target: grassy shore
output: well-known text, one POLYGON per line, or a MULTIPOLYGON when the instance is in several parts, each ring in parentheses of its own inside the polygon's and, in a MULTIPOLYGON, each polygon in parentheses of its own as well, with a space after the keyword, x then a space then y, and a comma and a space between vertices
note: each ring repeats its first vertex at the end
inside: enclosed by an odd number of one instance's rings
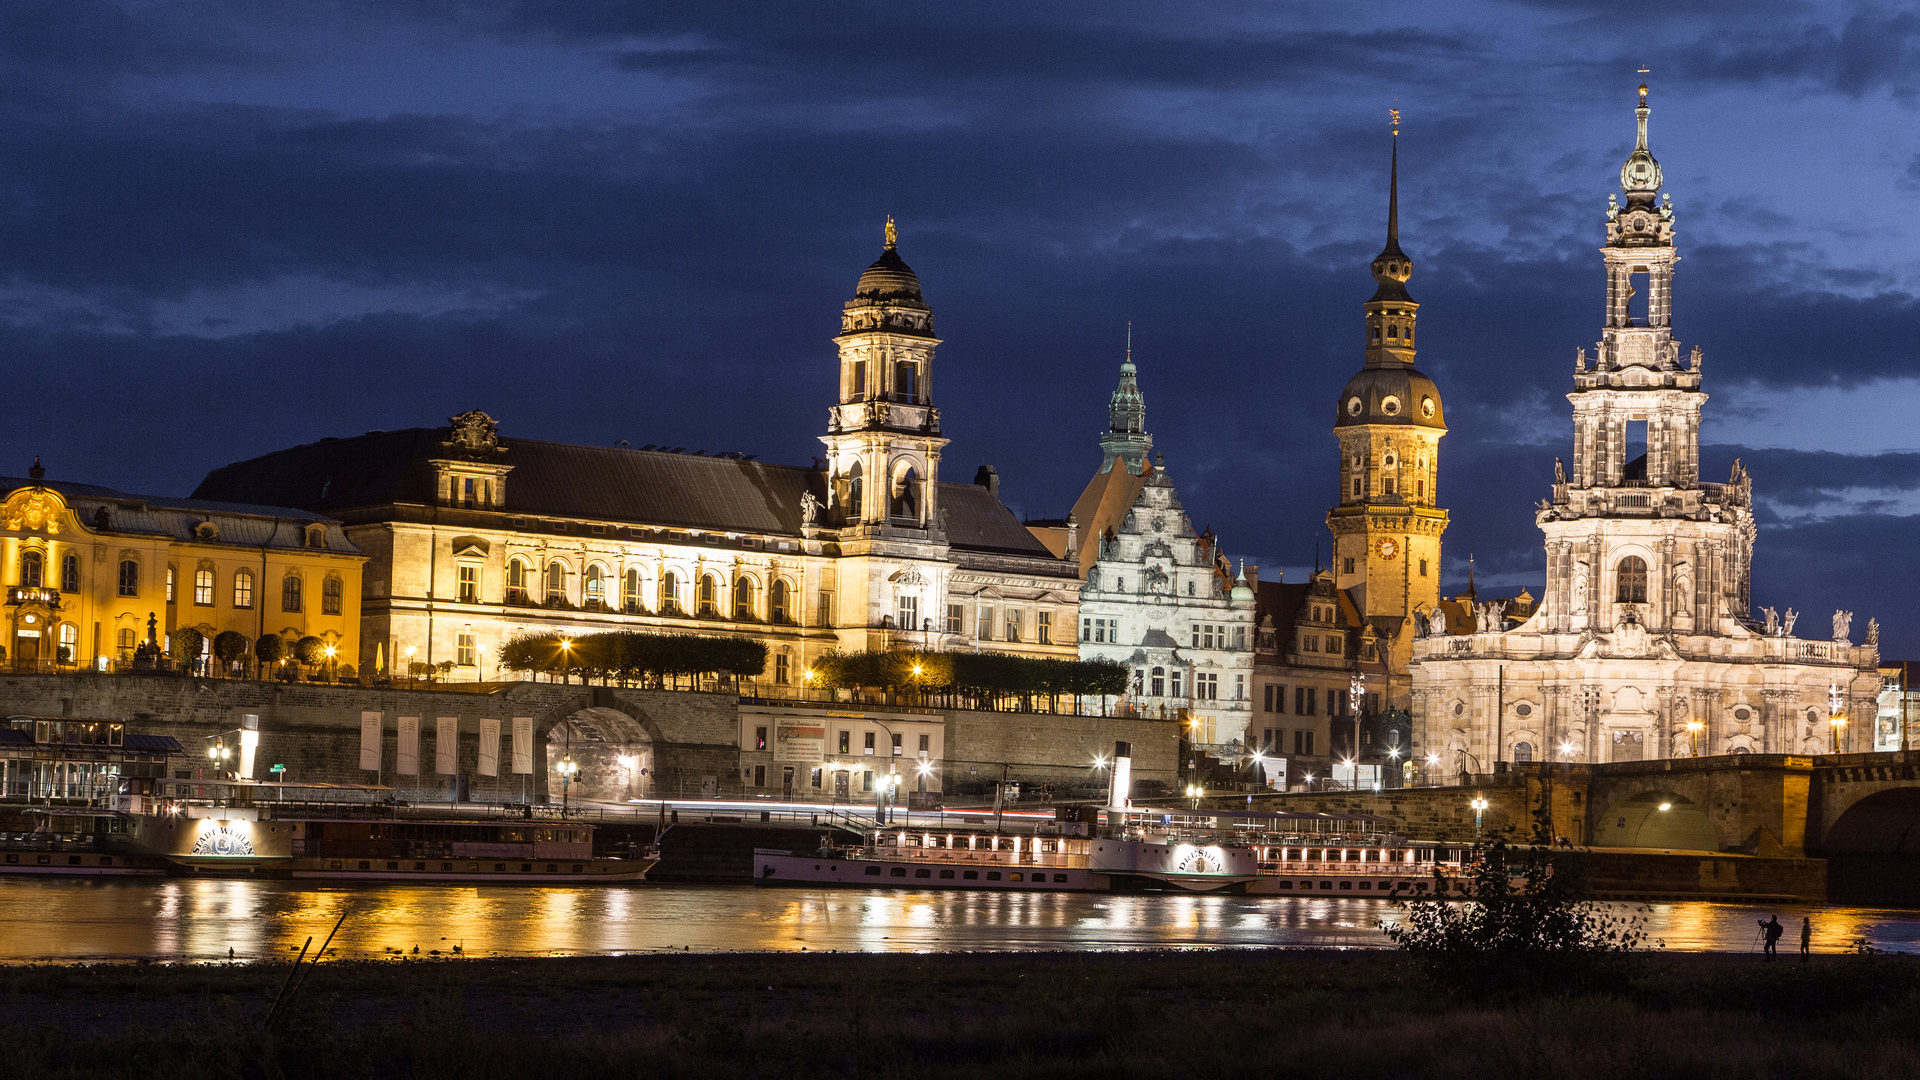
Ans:
POLYGON ((1749 957, 1648 955, 1634 959, 1610 992, 1486 1003, 1437 984, 1403 954, 1286 951, 1093 954, 660 956, 529 960, 330 962, 317 968, 282 1023, 265 1032, 260 1021, 287 973, 287 965, 37 967, 0 969, 0 1074, 16 1080, 52 1077, 226 1078, 702 1078, 729 1077, 1136 1078, 1340 1076, 1613 1078, 1864 1077, 1920 1075, 1920 959, 1839 956, 1764 964, 1749 957))

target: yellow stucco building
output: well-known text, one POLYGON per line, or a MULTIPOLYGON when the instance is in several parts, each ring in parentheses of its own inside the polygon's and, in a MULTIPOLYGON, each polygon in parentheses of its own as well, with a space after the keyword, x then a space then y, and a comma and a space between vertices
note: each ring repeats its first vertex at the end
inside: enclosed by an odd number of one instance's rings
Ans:
POLYGON ((37 459, 28 479, 0 479, 0 576, 5 585, 4 666, 14 670, 111 669, 131 663, 135 650, 152 632, 163 648, 177 627, 192 626, 211 638, 232 630, 252 640, 275 633, 292 642, 306 635, 323 639, 346 661, 358 656, 362 567, 367 560, 347 539, 338 522, 296 510, 131 494, 89 485, 46 480, 37 459))

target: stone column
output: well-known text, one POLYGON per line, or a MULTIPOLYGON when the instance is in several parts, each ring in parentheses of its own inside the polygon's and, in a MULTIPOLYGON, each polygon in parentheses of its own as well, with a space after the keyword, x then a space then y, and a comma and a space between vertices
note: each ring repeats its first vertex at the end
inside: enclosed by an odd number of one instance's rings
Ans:
POLYGON ((1673 617, 1675 597, 1674 592, 1675 541, 1670 537, 1661 541, 1659 577, 1661 588, 1659 603, 1660 610, 1652 622, 1655 628, 1667 632, 1673 631, 1675 621, 1673 617))
POLYGON ((1789 753, 1791 748, 1787 745, 1787 712, 1795 695, 1792 690, 1763 690, 1762 718, 1763 752, 1771 754, 1789 753))

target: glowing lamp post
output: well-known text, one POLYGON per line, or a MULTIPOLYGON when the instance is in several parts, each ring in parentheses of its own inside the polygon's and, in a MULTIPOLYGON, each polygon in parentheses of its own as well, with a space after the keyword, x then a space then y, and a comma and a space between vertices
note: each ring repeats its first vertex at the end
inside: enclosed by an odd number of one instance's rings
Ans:
POLYGON ((407 663, 407 672, 409 689, 413 683, 413 663, 416 652, 416 646, 410 645, 405 648, 404 653, 407 663))
POLYGON ((231 750, 225 745, 224 740, 220 740, 206 750, 211 767, 217 776, 222 776, 226 772, 227 764, 231 757, 231 750))
POLYGON ((578 773, 579 767, 576 761, 570 755, 562 759, 556 767, 561 776, 563 783, 563 818, 569 816, 570 810, 570 786, 572 778, 578 773))
POLYGON ((1477 793, 1470 803, 1475 813, 1476 841, 1482 836, 1483 814, 1490 804, 1484 795, 1477 793))
POLYGON ((1844 698, 1838 683, 1830 684, 1829 695, 1829 722, 1831 733, 1831 752, 1836 754, 1841 752, 1841 743, 1848 720, 1845 710, 1844 698))
POLYGON ((1699 733, 1705 727, 1704 723, 1696 719, 1690 721, 1685 725, 1692 737, 1692 756, 1699 757, 1699 733))

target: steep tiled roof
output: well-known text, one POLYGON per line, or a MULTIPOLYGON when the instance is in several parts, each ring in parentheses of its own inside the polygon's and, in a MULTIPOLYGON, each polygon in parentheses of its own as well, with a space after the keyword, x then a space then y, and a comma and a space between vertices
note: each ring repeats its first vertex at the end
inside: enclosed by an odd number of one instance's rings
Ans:
MULTIPOLYGON (((800 535, 803 497, 809 491, 824 501, 824 482, 818 470, 745 460, 515 438, 501 440, 495 463, 512 467, 505 481, 506 513, 751 533, 800 535)), ((394 504, 430 505, 437 500, 430 460, 447 456, 450 428, 422 428, 324 440, 216 469, 196 488, 195 498, 274 500, 360 519, 394 504)), ((956 548, 1051 558, 1049 552, 990 491, 972 484, 942 483, 939 498, 951 544, 956 548)))

